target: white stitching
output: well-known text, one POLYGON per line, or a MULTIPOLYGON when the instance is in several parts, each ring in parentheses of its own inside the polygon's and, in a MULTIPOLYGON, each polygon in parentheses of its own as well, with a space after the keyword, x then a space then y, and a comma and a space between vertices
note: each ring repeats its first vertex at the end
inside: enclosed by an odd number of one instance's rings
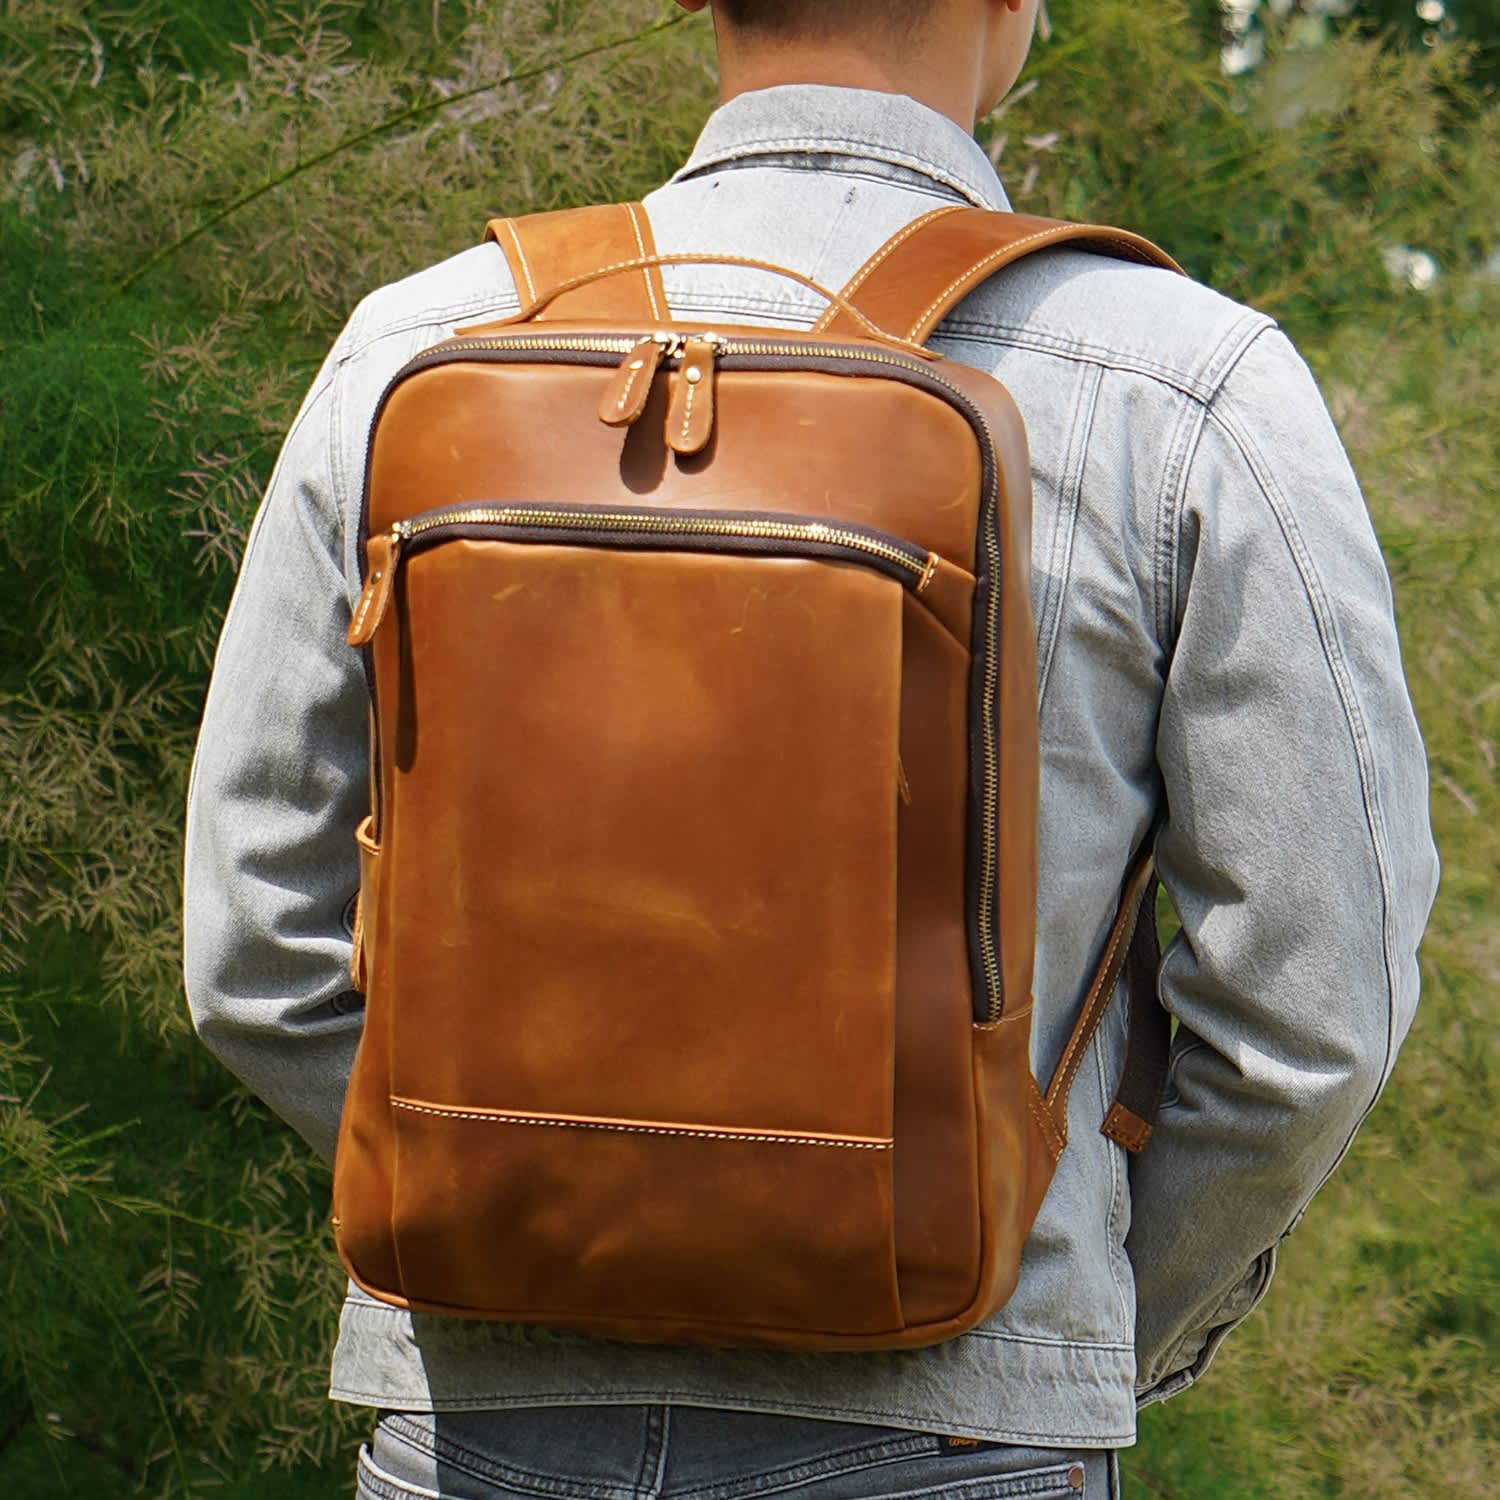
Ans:
POLYGON ((352 633, 357 635, 361 632, 364 620, 374 602, 375 589, 367 589, 360 601, 352 623, 352 633))
POLYGON ((1056 233, 1055 229, 1034 233, 999 249, 969 267, 951 282, 928 306, 911 326, 911 332, 906 335, 910 339, 943 304, 954 291, 970 278, 983 273, 985 268, 1007 256, 1011 256, 1023 248, 1056 233))
MULTIPOLYGON (((626 368, 625 385, 616 404, 616 412, 623 412, 634 402, 638 384, 645 376, 648 361, 643 357, 629 362, 626 368)), ((652 370, 652 378, 654 379, 655 367, 653 363, 652 370)))
POLYGON ((1085 243, 1090 240, 1115 246, 1135 260, 1148 265, 1157 264, 1142 248, 1127 240, 1105 233, 1095 233, 1084 236, 1070 236, 1062 233, 1055 227, 1036 232, 997 250, 971 266, 952 281, 926 309, 906 333, 905 338, 910 341, 919 341, 923 326, 931 316, 939 311, 946 299, 968 279, 982 276, 992 264, 1007 257, 1013 257, 1027 246, 1051 239, 1060 244, 1085 243))
POLYGON ((493 1124, 573 1128, 654 1135, 726 1140, 744 1142, 870 1150, 891 1150, 894 1143, 890 1140, 861 1140, 849 1138, 825 1138, 756 1133, 748 1131, 677 1128, 673 1127, 567 1119, 559 1117, 508 1115, 425 1105, 392 1096, 390 1102, 394 1107, 433 1116, 470 1120, 493 1124))
MULTIPOLYGON (((625 206, 631 222, 631 226, 640 256, 644 259, 649 256, 645 245, 637 215, 637 205, 629 202, 625 206)), ((648 300, 654 320, 663 321, 656 297, 652 278, 652 267, 646 267, 641 270, 646 283, 648 300)))
MULTIPOLYGON (((885 259, 912 235, 930 222, 967 206, 965 205, 946 205, 920 216, 895 235, 861 267, 854 277, 843 289, 840 295, 850 301, 854 293, 885 259)), ((824 331, 841 309, 831 303, 813 329, 814 333, 824 331)))
MULTIPOLYGON (((1061 1092, 1066 1093, 1071 1080, 1068 1076, 1069 1064, 1075 1053, 1090 1040, 1098 1024, 1096 1019, 1092 1026, 1076 1028, 1059 1063, 1054 1082, 1054 1087, 1061 1083, 1061 1092)), ((1113 963, 1114 957, 1132 924, 1128 919, 1117 918, 1116 926, 1099 971, 1100 981, 1104 979, 1113 963)), ((1083 1010, 1083 1016, 1087 1017, 1094 1008, 1101 993, 1101 986, 1095 985, 1091 989, 1083 1010)), ((1138 919, 1145 919, 1147 914, 1142 913, 1138 919)), ((1119 982, 1116 974, 1114 983, 1119 982)), ((1131 899, 1136 895, 1132 890, 1131 899)))
POLYGON ((896 235, 862 267, 843 294, 847 297, 850 291, 857 289, 880 264, 909 237, 930 222, 962 209, 963 205, 942 206, 921 216, 896 235))
POLYGON ((689 431, 697 386, 687 378, 687 374, 685 370, 681 377, 686 388, 686 394, 679 440, 685 443, 688 439, 689 431))
POLYGON ((1045 1111, 1045 1101, 1040 1101, 1036 1093, 1028 1090, 1026 1096, 1032 1114, 1042 1131, 1045 1145, 1054 1162, 1058 1160, 1065 1143, 1059 1139, 1060 1133, 1055 1122, 1048 1117, 1045 1111))
POLYGON ((532 301, 536 300, 537 294, 536 289, 525 253, 513 221, 508 219, 504 221, 504 226, 509 232, 516 249, 520 266, 525 279, 529 297, 532 301))

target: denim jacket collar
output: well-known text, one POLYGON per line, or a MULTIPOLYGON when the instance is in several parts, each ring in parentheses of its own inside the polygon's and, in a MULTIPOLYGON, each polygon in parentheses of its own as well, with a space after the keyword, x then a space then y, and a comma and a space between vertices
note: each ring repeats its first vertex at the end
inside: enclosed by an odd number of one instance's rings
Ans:
POLYGON ((823 85, 789 83, 739 95, 713 111, 687 163, 672 179, 675 183, 715 168, 801 154, 839 156, 886 164, 922 176, 977 207, 1006 210, 1011 207, 991 162, 974 138, 947 117, 907 96, 823 85))

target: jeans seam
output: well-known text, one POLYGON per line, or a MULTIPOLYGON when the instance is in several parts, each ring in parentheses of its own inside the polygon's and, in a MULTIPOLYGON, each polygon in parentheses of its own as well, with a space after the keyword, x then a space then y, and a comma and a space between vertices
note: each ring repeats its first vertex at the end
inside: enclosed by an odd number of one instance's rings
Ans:
POLYGON ((647 1408, 641 1465, 637 1476, 637 1488, 641 1494, 659 1495, 662 1487, 667 1465, 671 1431, 671 1409, 669 1405, 654 1405, 647 1408))
POLYGON ((604 1484, 543 1474, 495 1459, 412 1422, 401 1413, 390 1413, 383 1422, 388 1434, 422 1456, 433 1458, 474 1478, 562 1500, 638 1500, 641 1487, 604 1484))
POLYGON ((677 1500, 738 1500, 741 1496, 767 1494, 798 1487, 815 1480, 832 1478, 905 1461, 935 1450, 934 1439, 915 1433, 908 1438, 892 1438, 873 1443, 862 1443, 801 1462, 684 1492, 677 1500))
POLYGON ((403 1500, 403 1496, 426 1496, 436 1493, 396 1479, 376 1467, 368 1447, 361 1447, 356 1466, 357 1490, 378 1500, 403 1500))

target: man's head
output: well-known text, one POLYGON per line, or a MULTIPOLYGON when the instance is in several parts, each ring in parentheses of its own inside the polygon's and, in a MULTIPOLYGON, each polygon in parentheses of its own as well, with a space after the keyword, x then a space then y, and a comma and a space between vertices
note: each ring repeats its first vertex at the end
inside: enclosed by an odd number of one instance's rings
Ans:
POLYGON ((830 36, 862 27, 878 38, 883 36, 898 39, 918 30, 935 6, 936 0, 712 0, 715 18, 743 31, 771 35, 795 32, 808 36, 830 36))
MULTIPOLYGON (((1002 98, 1016 80, 1029 49, 1039 0, 711 0, 720 58, 721 93, 724 98, 780 83, 826 83, 908 94, 948 114, 967 129, 1002 98)), ((677 0, 687 11, 702 11, 710 0, 677 0)))

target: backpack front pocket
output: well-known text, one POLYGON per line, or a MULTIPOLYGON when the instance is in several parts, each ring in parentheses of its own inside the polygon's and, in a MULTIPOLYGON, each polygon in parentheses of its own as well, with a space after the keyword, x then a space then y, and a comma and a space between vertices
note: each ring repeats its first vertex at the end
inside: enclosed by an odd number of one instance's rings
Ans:
POLYGON ((891 1195, 893 1043, 903 595, 933 576, 936 558, 882 533, 797 517, 503 506, 439 512, 398 527, 381 599, 363 611, 372 636, 389 613, 377 687, 385 934, 368 1023, 388 1028, 394 1157, 391 1229, 407 1300, 495 1316, 630 1325, 634 1335, 754 1341, 754 1329, 868 1334, 899 1327, 891 1195))

